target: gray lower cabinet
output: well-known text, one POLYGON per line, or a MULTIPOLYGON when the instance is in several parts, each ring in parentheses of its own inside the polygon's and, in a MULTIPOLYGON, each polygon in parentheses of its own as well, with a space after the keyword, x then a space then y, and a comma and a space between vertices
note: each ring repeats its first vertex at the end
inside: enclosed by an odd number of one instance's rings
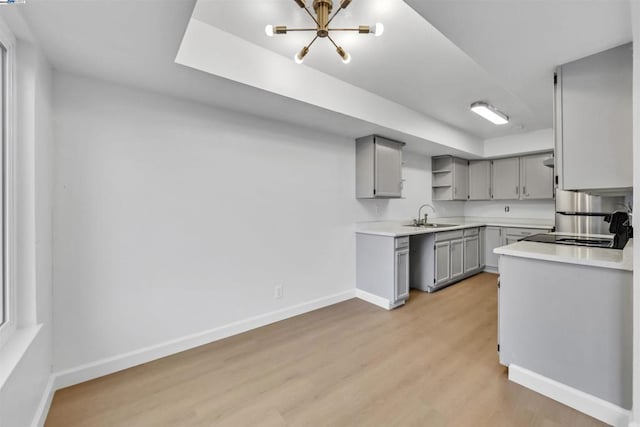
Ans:
POLYGON ((486 268, 493 271, 497 271, 498 267, 498 262, 499 256, 493 252, 494 249, 503 245, 502 242, 502 227, 497 227, 487 226, 485 229, 485 243, 484 247, 485 257, 485 264, 486 268))
POLYGON ((476 271, 480 268, 479 255, 479 236, 473 237, 464 237, 464 273, 466 274, 471 273, 476 271))
POLYGON ((538 229, 514 227, 505 227, 487 226, 485 230, 484 249, 485 266, 488 271, 498 271, 498 264, 499 256, 493 253, 493 249, 503 246, 514 243, 526 237, 536 234, 547 233, 551 231, 551 229, 538 229))
POLYGON ((479 231, 479 240, 478 244, 479 258, 479 267, 483 270, 486 264, 485 262, 486 254, 485 247, 486 231, 486 227, 481 227, 479 231))
POLYGON ((410 261, 410 242, 409 237, 393 237, 356 233, 356 288, 364 293, 368 297, 389 309, 402 305, 409 297, 410 261))
POLYGON ((406 248, 396 249, 395 256, 395 270, 394 293, 394 302, 405 301, 409 296, 409 277, 410 273, 409 268, 409 255, 408 240, 406 248))
POLYGON ((450 255, 451 267, 451 279, 454 280, 458 279, 464 275, 464 239, 460 239, 456 240, 452 240, 451 243, 450 255))
POLYGON ((435 281, 434 279, 435 286, 440 286, 448 283, 451 279, 451 270, 450 251, 451 245, 450 241, 445 241, 435 243, 435 281))
MULTIPOLYGON (((426 264, 421 270, 414 281, 414 286, 422 290, 433 291, 480 272, 480 254, 479 249, 480 231, 478 227, 468 229, 436 233, 433 246, 434 266, 432 271, 433 285, 423 285, 430 271, 426 264)), ((423 245, 427 254, 427 240, 423 245)))

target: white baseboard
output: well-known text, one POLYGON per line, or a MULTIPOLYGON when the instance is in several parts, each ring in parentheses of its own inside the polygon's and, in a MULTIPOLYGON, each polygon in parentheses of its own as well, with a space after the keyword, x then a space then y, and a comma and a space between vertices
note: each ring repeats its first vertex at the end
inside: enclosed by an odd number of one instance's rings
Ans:
POLYGON ((387 299, 356 288, 355 292, 355 296, 360 299, 367 302, 380 307, 387 310, 390 310, 405 303, 404 302, 397 304, 393 304, 387 299))
POLYGON ((509 367, 509 380, 519 384, 570 407, 608 424, 618 427, 626 427, 630 425, 631 412, 625 409, 599 398, 576 389, 515 365, 511 364, 509 367))
POLYGON ((46 386, 32 422, 32 427, 43 427, 45 423, 52 401, 55 391, 55 375, 50 375, 46 386))
POLYGON ((54 380, 53 389, 56 390, 100 377, 203 345, 308 312, 348 300, 355 297, 354 289, 339 293, 247 319, 202 332, 116 356, 99 360, 54 374, 54 380))

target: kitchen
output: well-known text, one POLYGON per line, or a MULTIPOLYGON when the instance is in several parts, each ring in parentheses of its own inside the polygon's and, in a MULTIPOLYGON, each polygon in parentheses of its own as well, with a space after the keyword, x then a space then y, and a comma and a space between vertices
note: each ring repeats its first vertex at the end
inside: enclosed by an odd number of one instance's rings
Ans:
MULTIPOLYGON (((555 199, 555 220, 438 217, 432 204, 421 205, 414 221, 360 223, 357 230, 357 296, 388 310, 403 306, 410 297, 409 287, 432 293, 484 271, 498 272, 498 335, 496 341, 500 363, 508 367, 510 379, 613 425, 625 424, 632 401, 632 348, 633 230, 631 224, 633 199, 632 142, 632 45, 626 44, 558 67, 554 75, 555 147, 554 152, 488 160, 467 160, 449 156, 432 157, 432 200, 480 200, 555 199), (603 112, 614 119, 608 122, 594 120, 603 112), (422 208, 435 214, 422 216, 422 208)), ((395 159, 387 153, 391 148, 401 157, 402 144, 374 136, 357 140, 357 198, 401 197, 402 179, 397 168, 386 166, 395 159), (384 190, 376 196, 377 187, 384 190)))
POLYGON ((384 0, 333 2, 337 23, 359 31, 329 40, 284 31, 280 24, 305 25, 304 4, 314 13, 312 2, 233 0, 97 2, 29 0, 0 8, 0 40, 15 57, 19 187, 17 233, 19 283, 15 337, 5 346, 0 330, 0 419, 9 426, 118 424, 269 424, 494 425, 627 425, 638 419, 638 378, 631 379, 640 336, 631 319, 638 314, 632 231, 623 215, 633 211, 638 115, 631 112, 632 49, 637 1, 448 2, 384 0), (504 121, 497 126, 476 112, 504 121), (591 72, 596 84, 578 80, 591 72))

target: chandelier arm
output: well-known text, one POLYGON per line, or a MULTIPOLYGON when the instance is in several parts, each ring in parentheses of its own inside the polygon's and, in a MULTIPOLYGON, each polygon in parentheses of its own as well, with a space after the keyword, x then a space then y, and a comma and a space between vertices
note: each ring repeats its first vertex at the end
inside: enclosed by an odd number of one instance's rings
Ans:
POLYGON ((327 36, 327 37, 336 48, 337 49, 339 47, 335 42, 330 36, 327 36))
POLYGON ((295 31, 299 32, 312 31, 314 32, 318 30, 315 28, 287 28, 287 32, 295 31))
POLYGON ((307 48, 310 48, 314 42, 318 39, 319 36, 316 35, 313 39, 307 46, 307 48))
POLYGON ((328 21, 327 23, 327 27, 338 14, 342 9, 342 7, 339 7, 334 13, 328 21))
POLYGON ((329 28, 328 31, 354 31, 358 32, 361 30, 358 28, 329 28))
POLYGON ((317 20, 313 15, 307 6, 305 4, 304 8, 308 15, 310 16, 317 26, 319 26, 320 25, 317 20))

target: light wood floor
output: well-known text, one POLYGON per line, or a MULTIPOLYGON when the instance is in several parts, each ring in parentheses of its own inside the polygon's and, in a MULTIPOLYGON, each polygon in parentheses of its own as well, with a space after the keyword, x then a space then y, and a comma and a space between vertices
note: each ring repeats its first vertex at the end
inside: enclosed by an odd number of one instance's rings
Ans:
POLYGON ((56 392, 47 421, 47 426, 455 426, 587 426, 604 425, 593 419, 508 381, 506 369, 498 364, 496 349, 496 276, 484 273, 434 294, 414 292, 405 307, 389 312, 355 299, 172 356, 56 392))

